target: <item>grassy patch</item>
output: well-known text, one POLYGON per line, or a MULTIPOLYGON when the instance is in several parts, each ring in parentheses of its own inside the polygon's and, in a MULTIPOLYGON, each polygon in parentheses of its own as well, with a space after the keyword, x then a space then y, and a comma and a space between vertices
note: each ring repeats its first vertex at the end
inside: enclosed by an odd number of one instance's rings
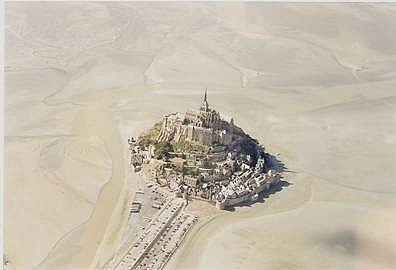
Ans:
POLYGON ((207 154, 209 149, 208 147, 201 145, 193 143, 194 142, 187 141, 183 138, 180 138, 179 142, 173 141, 171 143, 175 152, 185 152, 203 154, 207 154))
POLYGON ((161 121, 157 123, 151 128, 138 137, 138 142, 139 146, 144 147, 146 147, 151 144, 155 145, 156 143, 157 138, 160 132, 162 125, 162 121, 161 121))

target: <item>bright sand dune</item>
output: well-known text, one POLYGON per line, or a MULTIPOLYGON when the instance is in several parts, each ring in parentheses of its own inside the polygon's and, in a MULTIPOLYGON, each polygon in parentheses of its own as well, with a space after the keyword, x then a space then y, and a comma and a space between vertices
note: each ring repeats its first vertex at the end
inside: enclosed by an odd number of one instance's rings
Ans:
POLYGON ((396 269, 396 200, 396 95, 396 67, 395 4, 319 4, 209 3, 58 3, 6 3, 5 166, 5 253, 17 269, 75 269, 100 268, 116 249, 127 215, 127 206, 134 189, 134 179, 128 167, 126 139, 150 126, 165 113, 198 106, 204 87, 209 87, 209 103, 259 140, 286 165, 285 179, 292 184, 271 196, 264 203, 222 214, 199 226, 167 266, 171 269, 396 269))

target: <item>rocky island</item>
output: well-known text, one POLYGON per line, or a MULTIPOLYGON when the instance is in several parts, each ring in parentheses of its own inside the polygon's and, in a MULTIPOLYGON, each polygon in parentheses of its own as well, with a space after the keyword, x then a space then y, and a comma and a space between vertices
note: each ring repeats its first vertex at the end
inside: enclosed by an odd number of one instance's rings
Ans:
POLYGON ((215 204, 217 208, 222 209, 243 203, 252 203, 256 201, 260 193, 268 190, 279 182, 281 175, 272 168, 269 154, 265 152, 265 148, 247 134, 235 124, 232 117, 229 122, 221 118, 220 113, 209 107, 207 99, 207 92, 206 90, 199 110, 190 110, 185 113, 173 113, 166 115, 150 129, 135 139, 131 137, 128 141, 131 153, 131 162, 136 172, 140 172, 149 179, 161 186, 169 188, 177 197, 192 198, 208 201, 215 204))

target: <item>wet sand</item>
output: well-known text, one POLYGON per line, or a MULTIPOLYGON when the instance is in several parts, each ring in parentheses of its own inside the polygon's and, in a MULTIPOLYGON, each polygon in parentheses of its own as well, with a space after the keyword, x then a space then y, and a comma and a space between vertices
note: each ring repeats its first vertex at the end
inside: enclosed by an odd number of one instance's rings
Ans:
POLYGON ((59 252, 53 252, 49 258, 48 262, 44 260, 40 265, 40 268, 83 268, 97 265, 98 257, 103 256, 109 258, 109 254, 105 254, 105 249, 112 246, 108 238, 117 237, 121 232, 122 225, 127 207, 129 199, 125 197, 128 195, 125 174, 126 169, 125 152, 124 146, 111 112, 108 108, 109 99, 97 97, 98 101, 92 105, 88 106, 80 111, 80 113, 73 122, 73 134, 77 136, 97 136, 103 141, 112 161, 112 171, 111 178, 101 189, 96 202, 94 210, 87 221, 78 230, 79 237, 75 239, 75 232, 66 237, 53 248, 59 252), (73 249, 67 250, 69 245, 74 245, 73 249), (110 222, 114 219, 118 221, 116 224, 110 222), (73 257, 68 256, 70 252, 73 252, 73 257), (102 242, 108 246, 104 248, 102 242), (63 245, 63 249, 58 247, 63 245))
POLYGON ((191 205, 191 210, 206 215, 168 264, 169 269, 395 269, 396 239, 395 225, 396 193, 396 101, 395 92, 396 40, 394 34, 394 4, 345 4, 177 3, 124 3, 6 3, 5 99, 5 253, 17 269, 48 268, 53 269, 100 268, 115 251, 127 217, 128 203, 134 191, 134 177, 128 166, 127 138, 138 134, 169 112, 199 107, 204 88, 208 87, 208 103, 261 142, 285 164, 284 180, 290 183, 260 203, 231 212, 219 213, 199 204, 191 205))

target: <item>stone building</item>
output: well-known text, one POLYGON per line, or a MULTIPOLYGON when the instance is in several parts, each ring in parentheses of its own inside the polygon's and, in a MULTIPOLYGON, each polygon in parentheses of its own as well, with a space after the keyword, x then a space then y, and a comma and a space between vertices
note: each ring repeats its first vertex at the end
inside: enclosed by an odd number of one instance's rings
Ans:
POLYGON ((207 99, 207 93, 206 91, 201 105, 198 111, 190 110, 183 115, 179 113, 175 113, 164 116, 161 131, 156 141, 161 142, 174 140, 177 142, 183 139, 203 145, 212 145, 216 143, 224 145, 228 145, 232 142, 234 126, 232 118, 230 122, 222 120, 220 114, 215 110, 209 107, 207 99))

